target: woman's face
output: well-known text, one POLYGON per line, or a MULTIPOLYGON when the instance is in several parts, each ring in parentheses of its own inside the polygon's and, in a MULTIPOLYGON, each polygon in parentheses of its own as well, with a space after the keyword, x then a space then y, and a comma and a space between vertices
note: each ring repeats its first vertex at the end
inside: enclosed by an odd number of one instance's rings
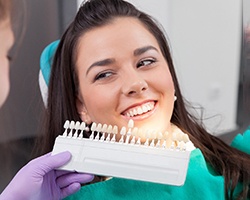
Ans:
POLYGON ((9 20, 4 20, 6 21, 0 21, 0 108, 5 101, 8 95, 9 91, 10 84, 9 83, 9 62, 8 55, 9 51, 13 44, 14 40, 13 31, 12 33, 11 25, 9 20))
MULTIPOLYGON (((133 119, 136 127, 146 129, 161 131, 165 131, 170 129, 170 119, 173 111, 174 101, 174 87, 171 75, 169 71, 168 65, 163 56, 156 40, 152 34, 141 24, 139 20, 132 18, 125 17, 116 19, 107 25, 90 30, 80 38, 77 54, 76 65, 79 82, 79 98, 77 102, 78 113, 86 112, 91 121, 104 124, 116 125, 120 128, 127 125, 129 119, 133 119)), ((81 118, 84 122, 84 117, 81 118)))

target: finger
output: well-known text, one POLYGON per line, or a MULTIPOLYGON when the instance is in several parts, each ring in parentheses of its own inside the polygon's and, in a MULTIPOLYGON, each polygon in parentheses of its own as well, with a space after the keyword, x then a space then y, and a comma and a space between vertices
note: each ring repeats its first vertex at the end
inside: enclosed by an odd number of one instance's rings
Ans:
POLYGON ((80 190, 81 186, 80 183, 72 183, 72 184, 66 187, 61 189, 61 198, 64 198, 80 190))
POLYGON ((76 173, 77 175, 77 173, 80 174, 87 174, 82 172, 72 171, 66 170, 56 169, 55 171, 56 177, 58 177, 68 174, 76 173))
POLYGON ((71 174, 66 174, 57 178, 57 185, 61 188, 63 188, 75 182, 82 183, 86 183, 90 182, 94 179, 94 175, 81 173, 69 173, 71 174))
POLYGON ((67 174, 76 172, 74 171, 69 171, 57 169, 58 170, 55 170, 56 177, 57 177, 67 174))

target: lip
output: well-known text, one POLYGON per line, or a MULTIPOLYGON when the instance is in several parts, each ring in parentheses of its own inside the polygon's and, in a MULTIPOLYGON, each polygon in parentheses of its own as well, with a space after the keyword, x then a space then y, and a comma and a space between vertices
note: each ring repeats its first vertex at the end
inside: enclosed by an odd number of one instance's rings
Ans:
POLYGON ((155 111, 158 105, 158 102, 154 100, 148 100, 146 101, 145 101, 138 103, 132 105, 127 108, 122 112, 121 111, 121 115, 127 119, 132 119, 136 121, 136 120, 140 120, 145 119, 152 115, 155 111), (130 110, 131 109, 136 107, 141 106, 147 103, 149 103, 152 102, 154 103, 154 108, 151 110, 145 113, 134 116, 133 117, 125 115, 126 111, 130 110))

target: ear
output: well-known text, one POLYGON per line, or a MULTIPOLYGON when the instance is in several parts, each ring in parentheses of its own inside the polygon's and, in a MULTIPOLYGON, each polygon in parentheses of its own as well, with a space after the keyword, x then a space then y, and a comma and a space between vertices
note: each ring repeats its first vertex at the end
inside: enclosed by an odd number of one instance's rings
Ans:
POLYGON ((77 110, 82 121, 86 123, 86 124, 90 124, 92 121, 83 102, 78 96, 76 99, 76 104, 77 110))

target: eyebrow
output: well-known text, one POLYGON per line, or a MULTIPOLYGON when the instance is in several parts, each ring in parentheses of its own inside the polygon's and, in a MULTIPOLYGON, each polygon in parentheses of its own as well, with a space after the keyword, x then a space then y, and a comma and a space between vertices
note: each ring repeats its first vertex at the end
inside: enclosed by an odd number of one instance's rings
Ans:
POLYGON ((90 66, 87 70, 86 73, 86 75, 89 73, 90 69, 94 67, 95 66, 104 66, 109 65, 115 62, 115 60, 113 59, 108 59, 110 58, 106 59, 95 62, 92 64, 90 66))
POLYGON ((150 45, 148 46, 142 47, 135 50, 134 52, 134 56, 138 56, 141 55, 146 52, 150 50, 154 50, 158 52, 157 48, 154 47, 150 45))
MULTIPOLYGON (((94 62, 95 63, 91 64, 89 68, 87 69, 86 74, 87 75, 91 69, 92 68, 96 66, 104 66, 109 65, 115 62, 115 59, 109 58, 106 59, 94 62)), ((154 50, 158 52, 157 48, 154 47, 150 45, 148 46, 142 47, 134 50, 134 56, 138 56, 141 55, 146 52, 150 50, 154 50)))

